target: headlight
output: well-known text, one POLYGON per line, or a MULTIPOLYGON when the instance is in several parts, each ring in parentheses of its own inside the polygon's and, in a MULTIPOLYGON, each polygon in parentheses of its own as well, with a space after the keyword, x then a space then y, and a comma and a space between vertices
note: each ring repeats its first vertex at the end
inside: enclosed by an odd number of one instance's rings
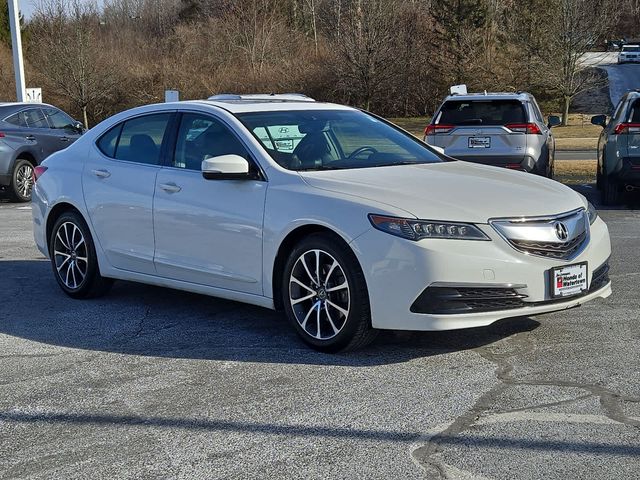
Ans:
POLYGON ((369 219, 373 226, 377 229, 390 234, 415 241, 427 238, 459 239, 462 240, 491 240, 479 228, 471 224, 460 223, 410 219, 370 214, 369 219))
POLYGON ((590 224, 593 224, 598 217, 598 214, 596 209, 592 203, 588 202, 587 212, 589 219, 590 224))

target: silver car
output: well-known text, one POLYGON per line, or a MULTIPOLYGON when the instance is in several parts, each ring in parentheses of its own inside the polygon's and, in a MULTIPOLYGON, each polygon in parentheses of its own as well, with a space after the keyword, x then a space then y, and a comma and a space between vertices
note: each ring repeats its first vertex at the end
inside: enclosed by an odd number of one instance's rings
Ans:
POLYGON ((82 124, 78 122, 61 110, 53 106, 45 104, 23 103, 0 103, 0 190, 5 190, 13 200, 23 202, 30 200, 33 181, 33 169, 51 154, 65 148, 75 141, 83 132, 82 124))
POLYGON ((559 116, 551 116, 545 121, 534 97, 530 93, 519 92, 517 93, 503 93, 451 95, 446 98, 433 117, 432 122, 426 127, 424 139, 427 144, 444 149, 444 154, 457 159, 534 173, 550 178, 553 178, 555 142, 550 128, 560 124, 559 116))
POLYGON ((598 144, 597 187, 602 193, 602 200, 605 205, 614 205, 620 203, 622 190, 632 191, 640 188, 640 91, 631 91, 624 95, 619 102, 611 119, 607 121, 607 115, 600 115, 592 117, 592 123, 603 127, 598 144))

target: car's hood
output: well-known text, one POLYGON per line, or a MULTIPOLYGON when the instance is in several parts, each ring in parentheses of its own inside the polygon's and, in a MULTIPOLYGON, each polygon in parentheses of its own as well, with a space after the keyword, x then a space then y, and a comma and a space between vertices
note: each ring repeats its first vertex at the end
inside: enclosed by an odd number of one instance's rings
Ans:
POLYGON ((584 202, 579 194, 562 184, 536 175, 458 161, 441 163, 324 171, 301 171, 302 178, 313 187, 373 200, 404 210, 421 219, 484 223, 490 218, 505 217, 536 216, 563 213, 584 206, 584 202))

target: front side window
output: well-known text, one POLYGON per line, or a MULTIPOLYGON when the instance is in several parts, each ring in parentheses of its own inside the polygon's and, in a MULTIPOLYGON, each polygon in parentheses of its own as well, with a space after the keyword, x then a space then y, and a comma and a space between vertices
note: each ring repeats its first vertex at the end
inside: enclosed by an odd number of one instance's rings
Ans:
POLYGON ((217 119, 205 115, 193 113, 185 113, 182 117, 178 133, 173 163, 173 167, 201 171, 202 160, 222 155, 236 154, 248 159, 248 154, 245 148, 231 131, 217 119))
POLYGON ((41 109, 39 108, 24 110, 24 115, 27 126, 31 128, 49 128, 49 125, 41 109))
POLYGON ((49 122, 50 128, 55 129, 72 129, 75 122, 70 116, 63 112, 57 109, 49 108, 43 109, 45 115, 49 122))
POLYGON ((4 119, 4 121, 13 125, 21 127, 26 127, 27 125, 23 112, 18 112, 4 119))
POLYGON ((405 164, 433 163, 443 161, 440 157, 416 138, 369 114, 355 110, 312 110, 308 111, 286 111, 256 112, 236 114, 240 120, 262 144, 271 157, 283 167, 292 170, 326 170, 375 167, 405 164))
POLYGON ((171 113, 163 113, 161 114, 153 114, 135 118, 124 122, 117 143, 114 157, 119 160, 123 160, 152 165, 156 165, 160 164, 160 154, 167 127, 172 115, 171 113))
POLYGON ((527 123, 527 118, 525 110, 521 102, 516 100, 451 100, 444 103, 436 120, 435 124, 462 126, 486 125, 499 126, 511 124, 527 123))

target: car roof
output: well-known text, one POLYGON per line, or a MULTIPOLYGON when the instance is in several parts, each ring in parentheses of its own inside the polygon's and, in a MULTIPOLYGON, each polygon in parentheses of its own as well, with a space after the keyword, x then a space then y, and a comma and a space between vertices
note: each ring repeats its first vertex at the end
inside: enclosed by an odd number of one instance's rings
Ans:
POLYGON ((174 103, 179 108, 180 105, 189 104, 196 104, 214 106, 228 111, 235 114, 238 113, 280 111, 289 111, 296 110, 300 111, 317 110, 354 110, 350 107, 336 104, 303 100, 269 100, 261 98, 250 98, 222 100, 198 100, 179 102, 174 103))
POLYGON ((526 92, 485 92, 483 93, 455 94, 449 95, 445 98, 445 101, 453 100, 460 101, 485 100, 513 100, 526 101, 530 99, 530 94, 526 92))

